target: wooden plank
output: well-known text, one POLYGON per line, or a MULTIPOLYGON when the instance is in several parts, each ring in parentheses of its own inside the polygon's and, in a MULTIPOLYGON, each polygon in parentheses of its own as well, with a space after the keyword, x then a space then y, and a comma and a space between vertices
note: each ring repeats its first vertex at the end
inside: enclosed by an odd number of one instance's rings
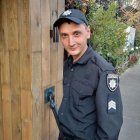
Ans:
MULTIPOLYGON (((64 54, 64 49, 60 41, 59 40, 58 47, 58 71, 57 82, 58 80, 57 85, 57 93, 56 98, 58 106, 60 106, 61 101, 62 99, 63 89, 62 85, 63 73, 63 68, 64 54)), ((64 11, 65 5, 65 0, 60 1, 62 2, 58 2, 58 16, 64 11)))
POLYGON ((41 32, 41 1, 39 0, 30 0, 30 11, 31 35, 32 56, 32 87, 33 105, 33 140, 39 140, 41 139, 42 129, 42 117, 43 113, 42 111, 44 102, 43 101, 43 94, 41 94, 42 92, 42 83, 41 79, 42 75, 42 46, 41 41, 42 37, 41 32))
MULTIPOLYGON (((55 86, 55 95, 57 91, 56 90, 57 77, 58 71, 58 48, 57 43, 53 43, 53 41, 51 38, 51 68, 50 66, 51 70, 50 72, 51 76, 51 85, 55 86)), ((50 115, 50 140, 54 140, 57 139, 58 135, 57 133, 56 135, 57 127, 56 122, 54 118, 54 116, 51 110, 50 115)), ((52 0, 50 4, 51 8, 51 29, 53 29, 53 24, 56 19, 58 15, 57 11, 57 7, 58 5, 57 6, 58 1, 56 0, 52 0)))
POLYGON ((2 70, 1 61, 2 57, 1 56, 1 50, 0 53, 0 140, 3 140, 3 118, 2 114, 3 116, 2 103, 2 90, 1 77, 1 68, 2 70))
POLYGON ((17 15, 17 0, 11 0, 13 1, 9 0, 6 0, 6 4, 7 16, 7 20, 8 24, 7 29, 8 27, 8 46, 10 50, 15 50, 19 49, 18 46, 18 28, 17 23, 18 25, 17 20, 18 22, 17 15))
POLYGON ((7 25, 7 14, 6 3, 7 5, 6 1, 2 1, 2 23, 1 21, 2 25, 2 37, 3 35, 2 40, 3 43, 1 44, 3 45, 2 50, 2 55, 1 53, 2 57, 2 62, 1 66, 2 64, 1 77, 1 82, 7 84, 11 83, 10 82, 10 78, 9 63, 9 57, 8 46, 8 42, 7 44, 8 40, 8 36, 7 32, 8 34, 7 25))
POLYGON ((3 116, 3 139, 6 140, 12 140, 12 128, 11 113, 11 100, 10 89, 9 85, 3 85, 2 88, 2 102, 3 100, 2 104, 3 116))
MULTIPOLYGON (((62 82, 63 76, 63 69, 64 55, 64 50, 62 45, 59 41, 58 46, 58 67, 57 82, 57 92, 56 97, 57 107, 59 108, 60 105, 62 100, 63 90, 62 82)), ((58 2, 58 17, 62 12, 63 10, 64 12, 65 2, 64 0, 60 2, 58 2)), ((57 135, 59 132, 57 128, 57 130, 57 135)))
POLYGON ((10 72, 9 59, 9 53, 10 52, 6 51, 3 50, 1 54, 2 55, 2 59, 1 66, 2 64, 1 75, 1 83, 5 84, 9 84, 10 82, 10 72))
POLYGON ((33 133, 32 132, 32 103, 31 84, 31 54, 30 37, 30 31, 29 12, 29 1, 25 0, 19 1, 18 11, 19 27, 19 39, 20 53, 20 79, 21 97, 21 114, 22 136, 21 140, 32 140, 33 133))
POLYGON ((0 52, 2 50, 3 46, 3 35, 2 22, 2 14, 3 16, 2 11, 2 1, 0 1, 0 52))
POLYGON ((59 109, 60 104, 61 104, 63 92, 62 83, 64 81, 60 80, 62 81, 58 81, 57 84, 56 89, 57 93, 56 98, 57 106, 59 109))
MULTIPOLYGON (((43 89, 47 88, 50 84, 50 64, 51 66, 50 61, 50 47, 51 49, 50 40, 50 1, 42 0, 41 1, 41 18, 42 24, 41 22, 42 26, 42 89, 43 89)), ((49 111, 50 109, 48 105, 44 104, 43 105, 43 111, 42 128, 42 140, 50 140, 49 133, 49 115, 50 115, 49 111)), ((44 95, 44 91, 42 91, 43 96, 44 95)), ((43 100, 44 102, 44 99, 43 100)))
POLYGON ((19 1, 21 0, 19 0, 18 5, 18 30, 19 38, 20 58, 20 86, 22 89, 31 90, 31 53, 30 36, 30 30, 29 13, 29 2, 26 0, 19 1))
MULTIPOLYGON (((58 92, 57 88, 60 89, 58 88, 62 89, 62 85, 57 86, 57 82, 60 81, 62 82, 63 72, 63 47, 61 46, 60 48, 59 44, 60 46, 59 42, 57 45, 57 43, 53 43, 51 39, 51 85, 55 85, 56 89, 55 88, 56 91, 56 100, 59 101, 59 99, 57 99, 58 96, 58 92)), ((52 27, 54 22, 58 17, 58 13, 62 12, 63 8, 62 7, 64 3, 64 1, 52 0, 51 3, 51 13, 52 11, 51 15, 52 19, 51 17, 51 29, 52 27)), ((50 139, 52 140, 57 139, 58 135, 58 129, 56 123, 54 119, 54 117, 51 111, 50 118, 50 139)), ((60 105, 60 102, 59 103, 60 105)))
POLYGON ((26 51, 25 50, 29 52, 29 53, 31 52, 30 41, 30 28, 31 30, 30 23, 30 19, 29 21, 30 17, 29 2, 28 0, 18 0, 18 24, 19 30, 18 28, 19 39, 20 43, 19 41, 20 50, 22 51, 26 51))
POLYGON ((7 20, 7 6, 6 8, 7 2, 6 4, 7 1, 2 0, 2 26, 3 40, 3 47, 4 45, 3 49, 6 50, 8 50, 8 33, 7 20))
MULTIPOLYGON (((63 67, 64 53, 64 49, 59 39, 58 48, 58 71, 57 80, 60 81, 63 79, 63 67)), ((65 0, 62 0, 58 2, 58 16, 64 11, 65 5, 65 0)))
POLYGON ((3 117, 2 116, 3 112, 2 107, 2 97, 1 93, 2 95, 1 87, 0 85, 0 140, 3 140, 3 117))
POLYGON ((20 71, 20 66, 19 68, 20 58, 19 60, 20 56, 19 51, 15 51, 17 50, 13 51, 10 51, 9 55, 9 59, 10 71, 10 85, 13 92, 13 94, 21 95, 20 94, 19 90, 20 88, 20 75, 19 77, 20 71))
POLYGON ((10 74, 9 65, 9 52, 4 50, 3 48, 3 51, 1 53, 1 83, 0 83, 2 87, 2 109, 3 113, 2 111, 3 118, 2 116, 3 120, 3 136, 4 140, 12 140, 12 134, 11 136, 12 131, 11 116, 11 101, 10 99, 11 97, 9 84, 10 82, 10 76, 9 72, 10 74))
MULTIPOLYGON (((57 108, 59 108, 62 100, 63 89, 62 86, 62 80, 60 81, 58 81, 56 87, 57 94, 55 95, 55 99, 57 104, 57 108)), ((59 130, 57 129, 56 129, 56 136, 57 138, 59 134, 59 130)))
POLYGON ((3 116, 2 103, 2 88, 0 84, 0 140, 3 140, 3 119, 2 114, 3 116))
POLYGON ((3 140, 3 121, 2 112, 3 114, 2 110, 3 112, 2 107, 2 93, 1 78, 1 74, 2 64, 1 66, 2 55, 3 41, 2 36, 3 38, 2 27, 2 1, 0 1, 0 140, 3 140))
POLYGON ((33 104, 33 135, 34 133, 33 138, 33 140, 40 140, 41 138, 41 137, 42 131, 41 133, 42 127, 42 114, 43 116, 42 109, 43 109, 42 105, 44 102, 42 100, 41 91, 42 93, 41 88, 41 52, 40 52, 33 53, 32 58, 32 88, 33 104))
POLYGON ((49 85, 50 85, 50 50, 51 46, 50 41, 50 17, 51 19, 50 14, 50 1, 42 0, 41 1, 41 19, 42 23, 41 21, 42 27, 42 86, 45 87, 49 85))
POLYGON ((58 62, 58 67, 57 80, 60 81, 63 79, 63 66, 64 54, 64 50, 62 45, 60 43, 58 46, 58 58, 57 56, 58 62))
POLYGON ((32 98, 31 91, 23 89, 21 91, 21 112, 22 128, 22 140, 32 140, 32 98))
POLYGON ((18 140, 18 139, 20 140, 21 138, 21 102, 20 98, 21 100, 20 89, 20 80, 19 71, 20 73, 19 66, 19 52, 16 50, 12 50, 14 51, 10 51, 9 57, 10 63, 10 76, 11 80, 10 78, 11 95, 12 104, 11 105, 12 111, 11 115, 12 119, 12 139, 18 140))
POLYGON ((41 9, 40 8, 41 4, 40 0, 30 0, 30 8, 29 6, 30 10, 30 16, 31 20, 30 18, 31 22, 30 20, 31 26, 31 40, 32 48, 32 52, 41 51, 42 51, 41 40, 41 36, 42 38, 41 33, 41 12, 40 14, 41 9))
POLYGON ((20 85, 21 89, 31 90, 31 74, 32 76, 31 71, 31 55, 26 51, 20 51, 20 85))
MULTIPOLYGON (((59 39, 58 48, 58 58, 57 56, 58 62, 57 61, 58 65, 57 78, 56 92, 57 90, 56 97, 57 106, 59 109, 59 107, 61 103, 63 91, 62 83, 63 75, 63 66, 64 54, 64 50, 62 44, 61 44, 59 39)), ((62 0, 58 2, 58 17, 62 12, 63 10, 64 12, 65 3, 65 2, 66 1, 62 0)), ((57 130, 56 134, 58 135, 59 132, 57 128, 56 130, 57 130)))

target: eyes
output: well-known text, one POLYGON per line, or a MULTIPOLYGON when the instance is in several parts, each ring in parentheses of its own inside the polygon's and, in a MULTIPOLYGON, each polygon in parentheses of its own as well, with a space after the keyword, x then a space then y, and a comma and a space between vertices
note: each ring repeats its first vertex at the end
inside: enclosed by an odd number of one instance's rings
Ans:
MULTIPOLYGON (((76 31, 73 33, 73 37, 79 37, 82 33, 80 31, 76 31)), ((65 33, 61 33, 60 35, 62 39, 65 39, 69 37, 69 35, 65 33)))
POLYGON ((75 37, 79 37, 81 34, 81 32, 80 31, 76 31, 74 34, 75 37))

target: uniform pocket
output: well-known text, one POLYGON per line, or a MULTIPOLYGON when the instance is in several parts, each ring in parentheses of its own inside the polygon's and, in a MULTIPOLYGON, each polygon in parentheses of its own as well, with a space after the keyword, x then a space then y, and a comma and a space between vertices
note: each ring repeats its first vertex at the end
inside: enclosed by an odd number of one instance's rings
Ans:
POLYGON ((72 86, 72 90, 73 90, 71 95, 73 100, 76 104, 76 111, 77 109, 79 114, 80 113, 78 116, 80 119, 85 118, 84 120, 86 121, 91 120, 93 119, 93 115, 92 113, 96 110, 95 107, 95 94, 94 89, 95 91, 94 84, 92 88, 90 84, 89 86, 89 81, 85 80, 83 81, 79 81, 75 80, 74 82, 73 80, 72 86))
POLYGON ((80 81, 76 80, 72 82, 71 86, 74 91, 78 94, 81 99, 86 97, 94 95, 93 94, 93 89, 90 85, 88 80, 84 80, 80 81))

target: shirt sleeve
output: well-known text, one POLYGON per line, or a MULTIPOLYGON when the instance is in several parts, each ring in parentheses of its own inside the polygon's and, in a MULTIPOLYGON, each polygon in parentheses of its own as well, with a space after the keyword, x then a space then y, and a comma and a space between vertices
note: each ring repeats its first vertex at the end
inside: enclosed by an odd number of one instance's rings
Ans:
POLYGON ((123 115, 122 110, 123 110, 121 97, 119 85, 119 79, 118 75, 113 73, 114 72, 102 72, 100 76, 100 78, 96 94, 96 99, 97 117, 97 131, 96 140, 118 140, 119 133, 122 125, 123 119, 123 115))

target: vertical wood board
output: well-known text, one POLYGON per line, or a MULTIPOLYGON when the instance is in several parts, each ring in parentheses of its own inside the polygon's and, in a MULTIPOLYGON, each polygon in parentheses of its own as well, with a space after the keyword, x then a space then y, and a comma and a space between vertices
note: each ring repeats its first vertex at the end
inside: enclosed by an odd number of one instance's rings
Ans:
POLYGON ((17 0, 11 0, 13 1, 9 0, 5 0, 6 2, 7 19, 8 27, 7 25, 8 33, 8 46, 9 50, 17 50, 19 49, 18 46, 19 48, 18 43, 18 28, 17 23, 18 25, 18 21, 17 17, 18 19, 17 6, 17 0))
POLYGON ((2 112, 3 116, 3 139, 6 140, 12 140, 12 125, 11 114, 12 116, 11 109, 11 102, 10 87, 7 85, 3 85, 2 88, 2 104, 3 114, 2 112))
POLYGON ((26 90, 22 89, 21 92, 21 113, 22 129, 22 140, 32 140, 32 98, 31 91, 26 90))
MULTIPOLYGON (((58 52, 58 48, 56 43, 53 43, 53 39, 51 39, 51 61, 50 59, 51 63, 51 68, 50 66, 51 70, 50 74, 51 76, 51 85, 54 86, 55 86, 55 96, 57 92, 56 90, 57 76, 58 64, 57 60, 59 59, 57 58, 58 52)), ((52 140, 57 139, 58 135, 56 132, 57 130, 56 122, 54 118, 54 116, 51 110, 50 115, 50 140, 52 140)), ((57 0, 52 0, 50 4, 51 8, 51 22, 50 24, 52 30, 53 28, 53 24, 54 22, 57 18, 57 0)))
POLYGON ((44 90, 49 86, 50 86, 51 79, 49 78, 51 77, 50 72, 50 65, 51 67, 50 58, 50 50, 51 46, 50 41, 50 10, 50 1, 42 0, 41 1, 41 16, 42 32, 42 95, 43 107, 42 125, 42 140, 48 140, 50 139, 49 134, 49 123, 50 109, 48 105, 44 104, 44 90))

